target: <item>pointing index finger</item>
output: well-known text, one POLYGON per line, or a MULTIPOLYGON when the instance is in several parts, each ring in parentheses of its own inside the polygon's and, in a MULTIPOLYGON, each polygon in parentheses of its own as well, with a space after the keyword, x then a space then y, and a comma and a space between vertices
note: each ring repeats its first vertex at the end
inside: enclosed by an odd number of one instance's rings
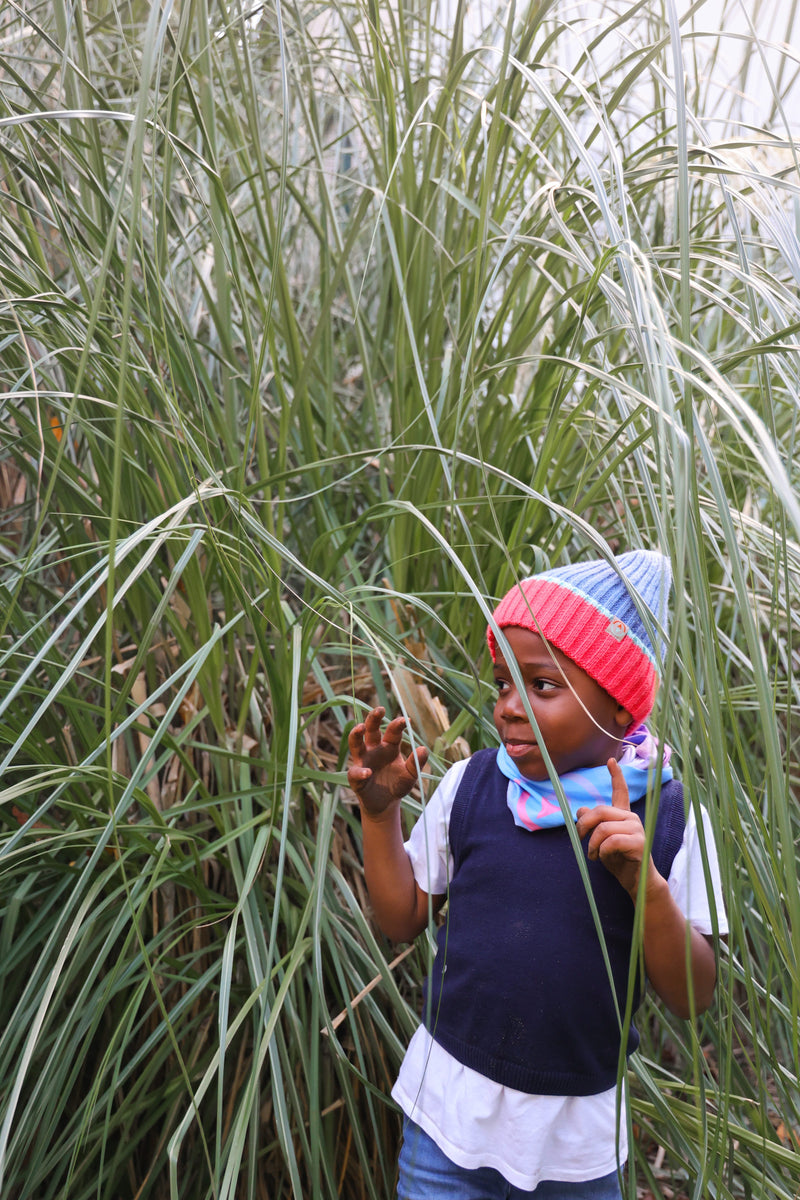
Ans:
POLYGON ((623 811, 630 811, 630 799, 627 785, 619 763, 615 758, 609 758, 607 765, 612 781, 612 806, 623 811))

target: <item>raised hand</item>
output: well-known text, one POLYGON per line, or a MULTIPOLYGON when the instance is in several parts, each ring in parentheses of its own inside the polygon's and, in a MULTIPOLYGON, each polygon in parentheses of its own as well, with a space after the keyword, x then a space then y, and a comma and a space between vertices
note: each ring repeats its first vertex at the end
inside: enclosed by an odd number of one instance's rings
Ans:
MULTIPOLYGON (((711 939, 705 937, 688 923, 671 895, 667 881, 658 871, 650 857, 646 878, 643 948, 646 971, 652 986, 673 1013, 683 1018, 705 1011, 711 1003, 716 979, 716 961, 711 939), (687 972, 687 944, 690 952, 690 968, 687 972)), ((607 765, 612 778, 612 805, 578 810, 577 830, 580 838, 589 837, 587 852, 590 859, 599 860, 613 873, 635 902, 637 897, 646 842, 644 829, 638 816, 631 812, 628 790, 621 768, 616 760, 610 759, 607 765)))
POLYGON ((381 733, 381 724, 386 712, 381 706, 371 710, 363 722, 353 727, 348 738, 351 761, 347 774, 349 785, 370 815, 378 816, 408 793, 418 780, 418 772, 423 769, 428 757, 428 750, 420 746, 407 757, 402 754, 401 744, 407 721, 401 716, 390 721, 381 733))
MULTIPOLYGON (((577 831, 581 840, 590 834, 586 855, 591 861, 599 860, 618 880, 634 901, 637 895, 646 842, 644 827, 639 817, 631 811, 627 783, 617 760, 610 758, 607 764, 612 780, 612 804, 578 810, 577 831)), ((651 859, 647 873, 648 885, 660 877, 651 859)))

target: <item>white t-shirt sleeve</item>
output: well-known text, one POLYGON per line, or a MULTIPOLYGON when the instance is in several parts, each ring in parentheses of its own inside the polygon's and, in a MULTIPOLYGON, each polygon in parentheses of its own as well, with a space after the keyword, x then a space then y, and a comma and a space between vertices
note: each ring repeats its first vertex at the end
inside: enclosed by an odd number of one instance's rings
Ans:
POLYGON ((448 832, 450 816, 455 796, 469 760, 462 760, 450 767, 415 824, 405 845, 417 884, 426 893, 432 895, 445 895, 453 870, 453 860, 450 852, 448 832))
POLYGON ((682 844, 675 857, 668 880, 670 891, 678 906, 691 925, 701 933, 709 935, 715 933, 714 914, 716 918, 716 930, 722 935, 729 932, 715 842, 708 812, 701 806, 702 827, 708 878, 707 883, 703 848, 694 810, 689 810, 682 844))

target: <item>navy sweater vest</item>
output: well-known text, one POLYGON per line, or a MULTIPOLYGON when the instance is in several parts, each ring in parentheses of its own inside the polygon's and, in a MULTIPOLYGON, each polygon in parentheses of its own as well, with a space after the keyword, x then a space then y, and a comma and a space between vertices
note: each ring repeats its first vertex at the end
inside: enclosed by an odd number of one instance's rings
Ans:
MULTIPOLYGON (((498 1083, 527 1093, 578 1096, 600 1093, 616 1083, 621 1036, 615 1003, 600 943, 573 846, 565 827, 531 832, 516 826, 506 801, 507 780, 496 767, 496 750, 478 751, 468 764, 455 798, 450 823, 450 840, 454 861, 446 920, 438 931, 438 950, 424 997, 423 1020, 435 1040, 462 1063, 498 1083)), ((625 1014, 635 906, 607 867, 585 860, 608 951, 620 1013, 625 1014)), ((652 853, 655 864, 665 879, 682 841, 685 822, 682 785, 670 781, 661 790, 652 853)), ((638 1046, 638 1032, 631 1026, 626 1047, 628 1055, 638 1046)), ((631 806, 644 819, 645 799, 631 806)), ((638 982, 634 994, 634 1012, 641 998, 638 982)))

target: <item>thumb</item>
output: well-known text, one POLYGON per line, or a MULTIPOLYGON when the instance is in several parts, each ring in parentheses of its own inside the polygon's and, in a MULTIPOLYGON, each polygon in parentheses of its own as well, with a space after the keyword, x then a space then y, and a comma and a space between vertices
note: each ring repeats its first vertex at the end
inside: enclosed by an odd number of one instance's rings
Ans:
POLYGON ((348 786, 357 794, 371 777, 373 773, 371 769, 360 766, 351 766, 347 772, 348 786))
POLYGON ((630 802, 627 784, 619 763, 616 759, 610 758, 607 765, 612 781, 612 806, 623 811, 630 811, 630 802))

